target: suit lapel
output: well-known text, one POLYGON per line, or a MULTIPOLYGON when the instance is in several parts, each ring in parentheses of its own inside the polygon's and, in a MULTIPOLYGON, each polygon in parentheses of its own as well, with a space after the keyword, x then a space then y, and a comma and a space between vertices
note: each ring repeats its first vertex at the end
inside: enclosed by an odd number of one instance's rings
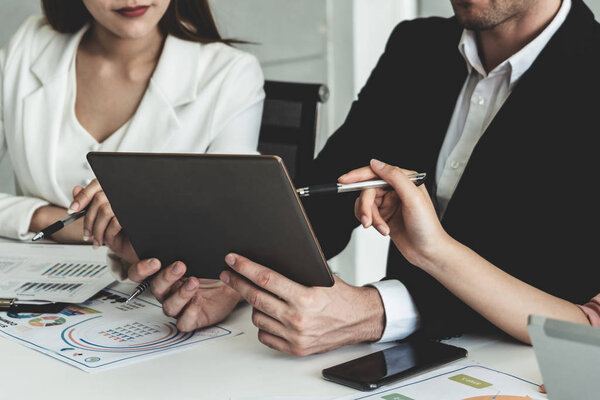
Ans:
POLYGON ((581 47, 595 23, 592 12, 579 0, 573 0, 572 8, 565 22, 551 39, 531 66, 523 75, 478 142, 459 182, 447 209, 446 217, 451 210, 454 199, 461 196, 466 187, 478 187, 472 180, 477 176, 481 177, 481 171, 487 171, 487 177, 491 179, 492 175, 499 179, 507 169, 492 164, 500 159, 511 160, 517 155, 527 151, 521 148, 527 144, 530 152, 537 146, 542 146, 550 140, 547 133, 555 131, 556 127, 551 126, 558 115, 552 114, 561 110, 555 110, 556 104, 562 104, 572 91, 570 79, 556 79, 557 76, 567 76, 578 73, 577 66, 584 61, 580 55, 581 47), (548 129, 542 129, 549 124, 548 129))
POLYGON ((81 38, 87 29, 87 25, 74 35, 59 34, 54 37, 31 66, 31 72, 36 76, 40 83, 39 87, 24 98, 23 123, 23 137, 26 161, 32 176, 37 181, 33 184, 43 193, 49 193, 48 200, 57 204, 64 204, 69 201, 58 188, 55 170, 56 166, 57 148, 61 122, 64 116, 57 109, 68 113, 72 104, 67 104, 68 72, 70 64, 74 57, 81 38))
POLYGON ((177 115, 177 109, 195 100, 197 96, 197 90, 200 74, 199 65, 200 53, 202 49, 198 43, 182 40, 169 35, 165 41, 159 61, 142 100, 131 122, 128 132, 119 146, 118 151, 130 151, 159 152, 163 151, 171 140, 175 140, 174 136, 181 127, 181 123, 177 115))

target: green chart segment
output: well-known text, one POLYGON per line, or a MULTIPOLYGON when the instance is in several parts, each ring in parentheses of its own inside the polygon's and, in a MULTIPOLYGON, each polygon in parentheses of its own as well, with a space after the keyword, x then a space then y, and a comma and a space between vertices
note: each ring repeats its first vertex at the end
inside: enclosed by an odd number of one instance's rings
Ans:
POLYGON ((393 393, 394 394, 390 394, 383 396, 382 397, 383 400, 415 400, 413 399, 399 394, 393 393))

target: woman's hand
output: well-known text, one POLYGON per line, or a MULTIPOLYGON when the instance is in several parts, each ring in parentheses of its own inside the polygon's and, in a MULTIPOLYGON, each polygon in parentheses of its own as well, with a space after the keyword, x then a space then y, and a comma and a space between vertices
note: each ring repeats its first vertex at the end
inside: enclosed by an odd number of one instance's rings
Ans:
MULTIPOLYGON (((216 324, 226 318, 232 311, 242 298, 236 291, 218 280, 200 279, 193 277, 184 277, 186 266, 181 262, 176 262, 159 272, 151 281, 150 288, 153 294, 162 304, 164 313, 169 316, 177 318, 177 327, 180 331, 187 332, 196 329, 216 324)), ((137 282, 141 282, 148 277, 159 271, 161 265, 159 260, 153 258, 137 262, 130 267, 128 273, 130 280, 137 282)))
MULTIPOLYGON (((39 232, 43 229, 68 215, 65 208, 49 205, 38 208, 34 213, 31 219, 29 229, 30 232, 39 232)), ((50 236, 55 241, 61 243, 83 243, 83 239, 81 234, 83 230, 83 221, 80 219, 70 224, 50 236)))
POLYGON ((73 189, 73 200, 68 211, 73 212, 77 212, 85 208, 89 204, 88 210, 84 218, 83 222, 82 239, 87 242, 91 240, 95 247, 106 245, 121 258, 130 263, 133 263, 139 260, 131 244, 115 216, 108 200, 97 179, 94 179, 87 187, 75 186, 73 189))
POLYGON ((389 235, 395 244, 410 263, 421 266, 435 253, 438 246, 450 238, 442 228, 430 198, 424 185, 418 187, 406 176, 414 172, 391 166, 377 160, 372 160, 370 166, 354 170, 340 177, 338 182, 346 184, 373 179, 382 179, 389 183, 393 190, 388 190, 381 188, 363 190, 355 205, 355 215, 365 228, 372 225, 383 235, 389 235))

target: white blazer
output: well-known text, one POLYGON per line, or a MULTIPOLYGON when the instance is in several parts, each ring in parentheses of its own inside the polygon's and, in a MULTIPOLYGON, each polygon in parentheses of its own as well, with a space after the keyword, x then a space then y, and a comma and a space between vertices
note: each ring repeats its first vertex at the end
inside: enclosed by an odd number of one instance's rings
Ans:
MULTIPOLYGON (((264 96, 264 79, 259 63, 252 55, 221 43, 201 44, 167 36, 161 56, 140 105, 131 120, 128 130, 116 151, 223 153, 256 153, 264 96)), ((68 143, 59 143, 59 129, 67 107, 73 106, 66 100, 68 84, 68 69, 87 26, 74 34, 61 34, 53 30, 43 18, 36 16, 28 19, 0 52, 0 158, 8 156, 14 168, 17 196, 0 192, 0 236, 28 239, 30 220, 35 210, 43 205, 52 204, 67 208, 72 199, 71 193, 65 193, 57 184, 56 154, 58 146, 68 146, 68 143)))

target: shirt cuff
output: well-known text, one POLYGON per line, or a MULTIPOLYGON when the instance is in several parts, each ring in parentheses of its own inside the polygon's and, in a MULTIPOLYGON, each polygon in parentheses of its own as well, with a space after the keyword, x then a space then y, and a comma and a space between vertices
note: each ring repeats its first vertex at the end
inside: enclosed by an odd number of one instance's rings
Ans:
POLYGON ((386 319, 385 327, 383 334, 378 343, 386 342, 403 339, 416 331, 420 325, 420 316, 411 295, 403 283, 397 280, 384 280, 368 284, 368 286, 375 287, 378 291, 383 303, 386 319))
POLYGON ((30 232, 29 229, 33 215, 37 209, 50 204, 47 202, 37 198, 17 196, 11 196, 10 198, 2 199, 2 210, 0 210, 0 236, 22 240, 30 240, 35 234, 35 232, 30 232))
POLYGON ((128 280, 128 270, 131 264, 127 262, 118 256, 110 249, 107 252, 107 263, 110 269, 112 276, 117 280, 121 282, 128 280))

